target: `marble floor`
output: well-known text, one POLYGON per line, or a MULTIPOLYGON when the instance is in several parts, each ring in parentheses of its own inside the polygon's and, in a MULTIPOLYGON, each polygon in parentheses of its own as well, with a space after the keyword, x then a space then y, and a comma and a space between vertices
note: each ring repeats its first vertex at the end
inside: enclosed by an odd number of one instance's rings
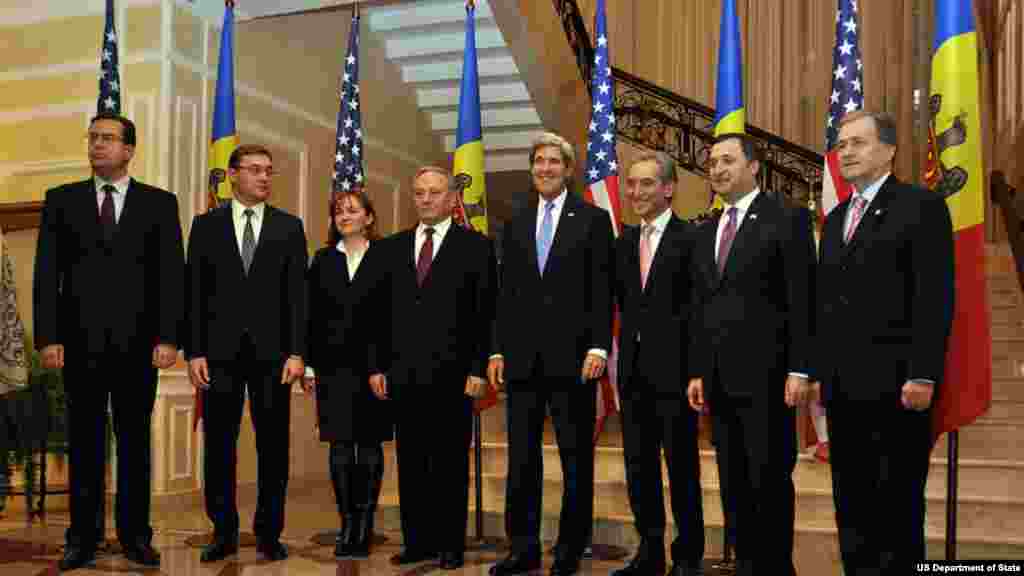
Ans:
MULTIPOLYGON (((400 550, 400 534, 388 532, 378 533, 378 539, 387 539, 376 546, 371 558, 363 560, 336 560, 333 556, 333 544, 322 545, 324 530, 337 526, 338 520, 331 503, 322 493, 293 494, 289 497, 286 530, 281 539, 290 548, 290 557, 284 562, 268 563, 255 551, 255 539, 243 532, 240 553, 232 559, 210 564, 200 564, 198 547, 210 526, 200 505, 154 511, 152 521, 155 532, 153 544, 162 554, 162 565, 157 569, 147 568, 131 563, 116 553, 116 544, 111 541, 111 551, 99 555, 94 567, 71 572, 85 576, 108 574, 159 574, 173 576, 202 576, 365 575, 388 574, 415 576, 429 574, 485 575, 489 566, 505 553, 497 551, 467 551, 465 568, 446 573, 435 563, 413 564, 399 568, 389 565, 389 557, 400 550)), ((66 510, 55 510, 47 514, 45 522, 37 521, 26 525, 24 512, 9 509, 5 517, 0 518, 0 573, 4 576, 39 576, 58 573, 57 563, 62 553, 63 533, 69 521, 66 510)), ((623 563, 591 561, 583 562, 581 574, 607 574, 623 563)), ((251 520, 254 506, 241 505, 240 511, 243 527, 251 520)), ((545 570, 552 559, 546 558, 545 570)), ((111 530, 107 537, 115 538, 111 530)))

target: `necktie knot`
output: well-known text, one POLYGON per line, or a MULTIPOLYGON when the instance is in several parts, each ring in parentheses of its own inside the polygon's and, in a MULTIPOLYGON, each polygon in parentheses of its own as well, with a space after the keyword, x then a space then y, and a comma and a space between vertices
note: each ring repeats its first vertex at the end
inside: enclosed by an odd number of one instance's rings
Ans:
POLYGON ((727 218, 731 221, 735 221, 736 216, 738 212, 738 208, 734 206, 733 206, 728 209, 727 214, 727 218))
POLYGON ((251 208, 247 208, 243 211, 243 215, 249 220, 255 215, 255 211, 251 208))
POLYGON ((101 189, 105 194, 110 195, 116 192, 116 188, 113 185, 109 184, 104 184, 101 189))
POLYGON ((428 238, 432 238, 435 232, 435 228, 431 227, 426 227, 424 230, 424 235, 428 238))
POLYGON ((548 213, 552 212, 555 206, 555 205, 554 201, 547 201, 545 204, 545 209, 548 213))

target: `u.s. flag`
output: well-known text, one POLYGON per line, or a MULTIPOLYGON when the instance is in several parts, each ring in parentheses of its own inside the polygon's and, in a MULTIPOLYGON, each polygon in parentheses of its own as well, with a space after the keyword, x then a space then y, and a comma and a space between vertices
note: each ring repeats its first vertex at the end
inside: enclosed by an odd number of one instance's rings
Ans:
POLYGON ((839 122, 844 115, 863 108, 863 64, 859 48, 857 8, 856 0, 839 0, 836 16, 836 39, 833 54, 832 88, 829 100, 829 110, 826 125, 826 151, 821 205, 819 209, 822 215, 826 215, 837 205, 849 197, 852 191, 850 185, 840 176, 837 152, 833 151, 838 135, 839 122))
MULTIPOLYGON (((598 0, 595 18, 595 31, 596 41, 592 80, 592 111, 588 138, 585 176, 586 182, 585 199, 607 211, 616 237, 621 233, 621 217, 619 187, 619 176, 616 146, 616 128, 613 104, 614 88, 612 70, 609 55, 606 19, 605 0, 598 0)), ((604 420, 610 414, 618 412, 619 406, 615 377, 617 349, 618 319, 616 315, 613 337, 613 348, 607 362, 608 376, 600 381, 598 392, 595 439, 602 429, 604 420)))
POLYGON ((333 187, 329 208, 333 208, 336 194, 364 188, 363 148, 364 144, 361 120, 359 74, 359 35, 360 19, 358 9, 353 14, 347 52, 340 80, 339 96, 340 100, 337 121, 335 162, 332 181, 333 187))
POLYGON ((114 5, 113 0, 107 0, 105 24, 102 42, 99 79, 99 92, 97 102, 97 114, 106 113, 121 114, 121 101, 120 97, 121 91, 118 67, 118 52, 117 37, 114 24, 114 5))

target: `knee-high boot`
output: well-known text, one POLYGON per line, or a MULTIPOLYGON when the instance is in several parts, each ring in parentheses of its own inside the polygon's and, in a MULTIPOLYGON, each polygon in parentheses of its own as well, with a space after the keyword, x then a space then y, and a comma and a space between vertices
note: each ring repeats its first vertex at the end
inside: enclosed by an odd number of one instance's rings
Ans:
POLYGON ((357 490, 357 494, 361 494, 362 500, 357 504, 358 512, 357 530, 351 552, 351 556, 362 557, 369 556, 373 535, 374 520, 383 480, 384 464, 382 445, 378 444, 360 444, 357 449, 358 466, 362 469, 364 481, 357 490))
POLYGON ((350 556, 355 541, 354 537, 357 529, 357 509, 355 500, 356 492, 353 480, 357 470, 354 444, 334 442, 330 445, 329 463, 332 483, 336 498, 339 515, 342 521, 342 526, 336 539, 335 552, 336 557, 350 556))

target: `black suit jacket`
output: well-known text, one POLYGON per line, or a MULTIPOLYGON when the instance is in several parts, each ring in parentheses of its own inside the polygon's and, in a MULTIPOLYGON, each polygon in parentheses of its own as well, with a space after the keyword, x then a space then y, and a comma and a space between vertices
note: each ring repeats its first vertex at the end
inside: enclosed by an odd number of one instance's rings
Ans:
POLYGON ((656 391, 663 396, 684 396, 689 375, 686 348, 689 344, 688 329, 691 301, 691 283, 690 264, 692 256, 693 232, 690 225, 672 214, 661 238, 649 271, 646 287, 641 286, 639 252, 640 226, 627 226, 616 244, 616 300, 619 306, 620 320, 618 370, 618 384, 627 393, 634 362, 634 356, 639 332, 643 349, 642 360, 644 373, 657 376, 653 381, 656 391))
POLYGON ((33 311, 36 348, 63 343, 67 360, 86 359, 108 348, 150 355, 156 343, 177 345, 183 308, 182 290, 184 271, 182 235, 176 196, 168 192, 131 179, 114 237, 107 238, 100 223, 95 182, 91 179, 47 190, 38 239, 34 274, 33 311))
POLYGON ((736 233, 724 271, 719 275, 715 257, 718 216, 698 228, 693 261, 695 318, 690 356, 691 376, 704 378, 705 387, 721 386, 723 392, 731 396, 783 401, 786 372, 810 373, 812 320, 814 308, 814 245, 809 211, 781 205, 762 191, 754 200, 736 233))
POLYGON ((505 380, 525 380, 531 376, 535 362, 541 359, 546 377, 578 380, 586 352, 590 349, 599 348, 611 352, 613 261, 614 246, 610 219, 606 211, 584 202, 570 192, 566 197, 542 277, 538 270, 536 244, 538 199, 534 196, 528 206, 505 225, 503 241, 502 279, 492 347, 493 352, 504 356, 505 380))
POLYGON ((301 219, 269 205, 265 206, 261 230, 248 277, 245 273, 232 220, 231 204, 223 206, 194 218, 188 243, 188 318, 189 334, 186 351, 188 359, 206 357, 209 361, 224 362, 236 360, 243 334, 248 332, 257 354, 271 362, 282 362, 290 355, 306 356, 306 299, 305 276, 307 259, 306 240, 301 219))
POLYGON ((416 227, 397 234, 384 241, 390 273, 386 285, 386 302, 383 313, 389 325, 387 341, 380 344, 382 366, 371 366, 370 372, 386 372, 390 392, 395 399, 436 398, 464 398, 466 376, 486 377, 489 338, 494 309, 495 261, 492 243, 479 233, 461 227, 452 222, 421 287, 417 285, 414 255, 416 227))
POLYGON ((842 243, 849 200, 839 205, 828 215, 822 233, 819 272, 820 303, 816 376, 822 380, 825 399, 841 398, 898 402, 903 384, 910 378, 930 379, 938 385, 943 376, 947 339, 951 328, 954 300, 954 249, 951 219, 944 199, 932 193, 888 177, 867 209, 849 244, 842 243))

